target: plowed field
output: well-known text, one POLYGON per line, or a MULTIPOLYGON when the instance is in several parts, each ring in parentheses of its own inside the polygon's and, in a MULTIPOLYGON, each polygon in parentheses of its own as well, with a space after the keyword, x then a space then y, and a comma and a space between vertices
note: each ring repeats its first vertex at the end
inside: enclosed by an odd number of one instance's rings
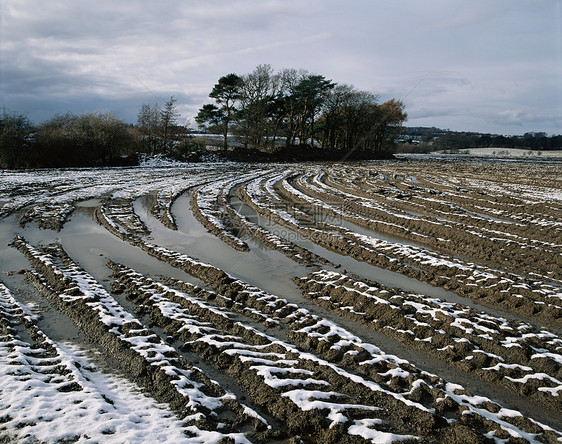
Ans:
POLYGON ((0 173, 0 442, 45 442, 340 443, 373 442, 483 443, 562 442, 562 163, 410 158, 402 161, 331 164, 192 164, 163 168, 49 170, 0 173))

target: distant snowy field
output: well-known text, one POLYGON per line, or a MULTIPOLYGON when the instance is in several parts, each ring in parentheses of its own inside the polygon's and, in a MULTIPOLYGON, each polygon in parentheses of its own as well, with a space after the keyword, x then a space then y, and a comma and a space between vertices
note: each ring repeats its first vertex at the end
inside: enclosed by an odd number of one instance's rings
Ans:
POLYGON ((495 156, 502 157, 500 156, 519 157, 554 157, 558 158, 562 157, 562 150, 558 151, 534 151, 522 149, 504 148, 469 148, 460 150, 461 153, 465 153, 469 155, 482 156, 495 156))

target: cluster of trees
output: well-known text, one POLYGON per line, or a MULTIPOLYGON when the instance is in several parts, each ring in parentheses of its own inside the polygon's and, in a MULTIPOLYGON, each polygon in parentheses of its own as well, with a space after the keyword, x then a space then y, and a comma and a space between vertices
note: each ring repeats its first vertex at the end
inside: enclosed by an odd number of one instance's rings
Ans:
MULTIPOLYGON (((315 158, 329 157, 326 151, 338 156, 340 151, 348 153, 357 150, 381 155, 393 151, 395 138, 407 116, 402 102, 393 99, 380 104, 377 95, 343 84, 337 84, 321 75, 311 74, 303 70, 285 69, 275 73, 269 65, 259 65, 251 73, 243 75, 229 74, 220 78, 209 95, 215 102, 202 106, 195 120, 207 132, 221 135, 224 150, 230 148, 229 144, 270 153, 282 151, 286 153, 301 152, 314 153, 315 158)), ((139 111, 136 124, 127 124, 111 112, 57 115, 37 126, 24 115, 3 112, 0 118, 0 168, 75 167, 132 164, 137 153, 160 154, 188 158, 201 151, 208 142, 203 138, 193 138, 185 126, 178 124, 179 115, 176 109, 176 101, 173 96, 163 104, 143 104, 139 111)))
POLYGON ((184 126, 178 123, 179 114, 176 109, 176 99, 172 96, 162 107, 157 103, 152 105, 148 104, 143 104, 139 110, 136 127, 135 127, 139 140, 141 151, 150 154, 166 154, 171 155, 182 149, 188 137, 189 130, 184 126))
POLYGON ((224 150, 229 147, 229 134, 236 136, 238 144, 244 147, 276 152, 280 147, 317 147, 330 150, 363 150, 380 152, 392 150, 396 133, 400 130, 402 122, 407 118, 402 101, 392 99, 379 105, 377 96, 369 92, 360 91, 349 85, 339 85, 321 75, 311 74, 303 70, 284 69, 276 74, 269 65, 259 65, 250 73, 242 76, 232 73, 220 78, 209 95, 215 103, 204 104, 195 119, 201 129, 222 135, 224 150))

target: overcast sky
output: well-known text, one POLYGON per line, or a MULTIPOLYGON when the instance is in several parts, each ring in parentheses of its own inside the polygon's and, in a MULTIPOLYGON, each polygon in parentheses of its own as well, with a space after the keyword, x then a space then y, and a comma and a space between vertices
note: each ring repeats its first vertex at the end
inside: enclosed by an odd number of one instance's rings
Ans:
POLYGON ((406 126, 434 126, 459 130, 514 134, 535 131, 562 134, 562 0, 252 0, 130 0, 0 0, 0 78, 1 104, 12 112, 25 113, 38 123, 58 113, 112 111, 127 122, 134 123, 140 106, 175 96, 183 122, 193 118, 200 106, 210 101, 207 96, 219 77, 231 73, 248 74, 259 64, 270 64, 275 71, 287 68, 303 69, 380 95, 382 101, 392 98, 403 99, 409 116, 406 126))

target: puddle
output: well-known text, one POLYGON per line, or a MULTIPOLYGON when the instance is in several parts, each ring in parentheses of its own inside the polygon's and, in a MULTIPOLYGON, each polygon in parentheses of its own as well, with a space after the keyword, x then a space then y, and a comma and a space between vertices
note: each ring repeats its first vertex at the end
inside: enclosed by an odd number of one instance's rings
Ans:
MULTIPOLYGON (((464 300, 456 295, 441 288, 430 285, 388 270, 379 268, 364 262, 358 261, 350 257, 333 252, 318 245, 309 240, 299 233, 278 224, 266 218, 258 216, 250 206, 244 204, 238 200, 233 200, 233 204, 237 205, 238 210, 251 220, 267 230, 286 240, 290 241, 319 255, 326 258, 335 264, 340 264, 342 268, 347 270, 363 278, 375 280, 387 286, 400 288, 406 291, 426 294, 430 296, 442 298, 456 298, 464 300)), ((305 275, 311 270, 305 269, 305 275)))
POLYGON ((89 199, 82 201, 76 202, 73 204, 77 207, 88 208, 94 208, 100 205, 101 203, 101 199, 89 199))
MULTIPOLYGON (((400 289, 406 292, 420 294, 471 307, 477 310, 497 316, 501 316, 510 320, 521 321, 520 317, 506 312, 478 304, 467 298, 458 295, 441 287, 436 287, 409 277, 356 260, 352 258, 326 249, 312 242, 299 233, 278 224, 266 218, 260 216, 249 206, 237 199, 233 199, 233 203, 242 214, 269 231, 284 239, 288 240, 329 260, 333 263, 342 265, 340 269, 334 271, 342 272, 342 268, 362 278, 378 282, 386 286, 400 289)), ((309 273, 310 269, 304 269, 303 276, 309 273)), ((328 269, 331 267, 323 267, 328 269)))
POLYGON ((178 279, 201 285, 201 281, 176 268, 169 265, 149 255, 143 251, 115 237, 93 221, 90 216, 83 211, 77 211, 60 233, 62 246, 77 263, 100 282, 105 284, 110 276, 111 272, 106 265, 106 260, 110 259, 115 262, 123 263, 139 272, 150 276, 159 275, 168 275, 178 279))
POLYGON ((344 219, 342 218, 324 218, 318 222, 325 222, 329 224, 338 226, 362 235, 368 236, 380 240, 398 244, 420 248, 428 248, 420 244, 405 239, 371 230, 344 219))
POLYGON ((250 252, 241 252, 233 249, 210 233, 195 218, 190 209, 188 195, 181 195, 172 206, 172 211, 178 227, 177 231, 168 229, 150 214, 147 205, 140 199, 134 202, 135 211, 151 231, 150 241, 163 246, 216 266, 230 274, 275 295, 292 299, 301 293, 288 277, 293 276, 301 276, 308 273, 307 269, 294 262, 281 253, 265 248, 261 243, 246 239, 250 248, 250 252))

